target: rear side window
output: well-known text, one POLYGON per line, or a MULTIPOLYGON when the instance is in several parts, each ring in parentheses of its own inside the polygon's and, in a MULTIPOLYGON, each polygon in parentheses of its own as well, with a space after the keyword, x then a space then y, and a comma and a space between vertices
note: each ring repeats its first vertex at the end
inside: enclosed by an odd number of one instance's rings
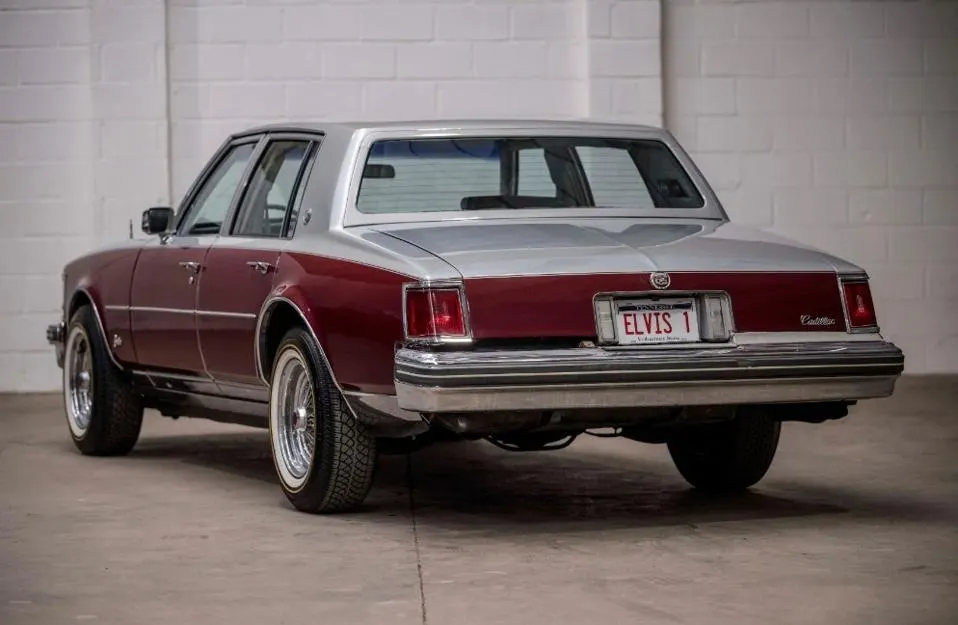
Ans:
POLYGON ((656 140, 604 139, 564 137, 494 138, 384 140, 373 143, 368 155, 357 199, 357 209, 364 213, 395 213, 497 209, 596 207, 643 210, 662 208, 701 208, 704 200, 668 146, 656 140))
POLYGON ((236 235, 268 237, 282 237, 286 219, 304 161, 310 146, 310 140, 275 140, 270 143, 254 170, 247 187, 232 234, 236 235))

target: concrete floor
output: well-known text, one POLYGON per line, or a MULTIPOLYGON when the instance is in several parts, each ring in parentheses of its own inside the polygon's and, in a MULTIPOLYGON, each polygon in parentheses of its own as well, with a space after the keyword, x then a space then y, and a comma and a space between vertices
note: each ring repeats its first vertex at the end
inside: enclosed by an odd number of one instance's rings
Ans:
POLYGON ((193 420, 172 421, 150 414, 139 446, 129 458, 83 458, 71 448, 57 396, 0 397, 0 623, 6 625, 90 622, 124 625, 328 623, 536 624, 841 624, 956 624, 958 617, 958 378, 903 379, 894 398, 861 404, 845 421, 820 425, 786 424, 777 460, 766 479, 747 496, 713 501, 690 492, 674 469, 664 447, 583 437, 566 451, 516 455, 482 443, 436 446, 411 457, 384 457, 365 511, 339 517, 313 517, 291 511, 276 484, 264 432, 193 420))

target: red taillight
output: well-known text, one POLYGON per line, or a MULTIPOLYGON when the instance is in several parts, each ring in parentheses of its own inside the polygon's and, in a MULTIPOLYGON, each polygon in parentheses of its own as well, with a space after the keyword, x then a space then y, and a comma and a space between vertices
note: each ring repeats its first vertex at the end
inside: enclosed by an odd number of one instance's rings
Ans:
POLYGON ((843 282, 842 286, 850 328, 860 328, 873 327, 877 325, 877 319, 868 282, 863 281, 856 281, 852 282, 843 282))
POLYGON ((461 292, 458 288, 434 288, 432 289, 408 289, 406 296, 406 333, 409 338, 463 338, 467 337, 461 292))

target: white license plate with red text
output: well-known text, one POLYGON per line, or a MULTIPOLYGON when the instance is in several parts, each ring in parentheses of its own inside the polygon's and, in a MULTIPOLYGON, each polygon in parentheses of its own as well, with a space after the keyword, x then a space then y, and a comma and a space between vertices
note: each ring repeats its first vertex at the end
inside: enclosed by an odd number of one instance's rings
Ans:
POLYGON ((619 345, 678 343, 700 342, 700 334, 695 300, 691 298, 664 298, 656 300, 628 300, 618 302, 616 306, 616 333, 619 345))

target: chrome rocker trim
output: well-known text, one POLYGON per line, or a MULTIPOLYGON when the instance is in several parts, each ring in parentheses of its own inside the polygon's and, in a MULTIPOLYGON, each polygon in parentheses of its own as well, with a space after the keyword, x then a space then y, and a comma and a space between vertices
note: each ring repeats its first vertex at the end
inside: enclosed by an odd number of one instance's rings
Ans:
POLYGON ((741 345, 724 349, 639 349, 627 351, 592 348, 552 350, 518 350, 434 352, 403 348, 395 356, 395 381, 398 404, 402 409, 424 413, 676 406, 857 400, 889 396, 904 368, 904 355, 896 345, 879 340, 863 341, 741 345))

